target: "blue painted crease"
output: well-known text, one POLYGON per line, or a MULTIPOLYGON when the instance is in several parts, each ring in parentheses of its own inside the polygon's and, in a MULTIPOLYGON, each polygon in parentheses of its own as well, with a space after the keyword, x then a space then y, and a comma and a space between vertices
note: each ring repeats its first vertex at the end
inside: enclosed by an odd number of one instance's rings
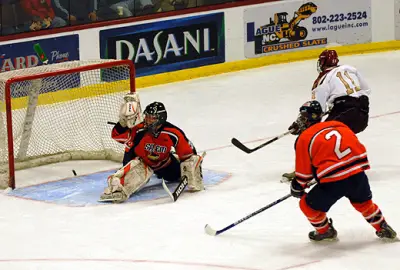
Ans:
MULTIPOLYGON (((106 180, 108 176, 115 172, 114 170, 99 172, 88 175, 71 178, 58 181, 50 182, 26 187, 18 188, 6 194, 12 196, 58 204, 73 206, 86 206, 104 204, 98 201, 100 195, 106 187, 106 180)), ((148 184, 135 194, 128 199, 128 202, 134 202, 151 200, 168 197, 161 184, 161 180, 154 176, 150 180, 148 184)), ((229 173, 203 169, 203 173, 204 183, 206 187, 212 185, 218 184, 229 176, 229 173)), ((176 187, 177 183, 166 183, 172 192, 176 187)))

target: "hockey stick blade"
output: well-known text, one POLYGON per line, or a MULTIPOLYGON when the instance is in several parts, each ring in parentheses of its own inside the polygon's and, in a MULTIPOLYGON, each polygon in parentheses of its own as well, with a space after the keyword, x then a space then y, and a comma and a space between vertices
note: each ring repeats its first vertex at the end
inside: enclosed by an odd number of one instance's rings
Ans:
POLYGON ((183 191, 186 187, 188 185, 188 181, 186 176, 183 176, 180 182, 172 194, 171 193, 174 202, 179 198, 183 191))
POLYGON ((232 138, 231 141, 232 144, 241 150, 249 154, 250 153, 251 153, 256 150, 254 150, 250 149, 243 144, 238 140, 236 138, 232 138))
POLYGON ((164 179, 162 179, 162 185, 164 189, 168 195, 172 200, 173 201, 175 202, 174 196, 173 195, 170 191, 166 184, 164 179))
POLYGON ((204 229, 207 234, 212 236, 216 236, 217 235, 217 231, 213 229, 210 225, 206 224, 204 229))
POLYGON ((245 146, 245 145, 235 138, 233 138, 231 139, 231 143, 238 148, 246 153, 250 154, 251 153, 270 144, 283 137, 291 133, 291 130, 288 131, 277 136, 258 146, 252 149, 249 148, 245 146))

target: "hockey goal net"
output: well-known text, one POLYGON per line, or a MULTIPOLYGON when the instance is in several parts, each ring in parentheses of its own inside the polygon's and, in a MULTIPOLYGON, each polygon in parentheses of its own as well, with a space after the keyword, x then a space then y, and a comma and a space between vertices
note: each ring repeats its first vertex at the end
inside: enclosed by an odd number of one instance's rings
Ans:
POLYGON ((0 74, 0 186, 15 188, 15 171, 48 164, 70 160, 101 159, 121 161, 124 150, 123 145, 111 140, 111 133, 112 125, 106 125, 110 121, 116 122, 124 94, 135 91, 135 73, 133 63, 127 60, 97 60, 93 61, 73 61, 6 72, 0 74))

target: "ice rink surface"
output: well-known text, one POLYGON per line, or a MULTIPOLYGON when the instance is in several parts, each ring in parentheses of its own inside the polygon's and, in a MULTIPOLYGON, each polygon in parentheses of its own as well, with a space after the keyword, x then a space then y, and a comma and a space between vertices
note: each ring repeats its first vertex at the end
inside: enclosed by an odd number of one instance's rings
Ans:
MULTIPOLYGON (((139 90, 143 107, 153 101, 163 101, 168 111, 169 121, 182 128, 200 151, 207 150, 208 154, 203 164, 205 169, 227 172, 233 174, 227 181, 196 194, 185 194, 174 204, 167 198, 150 201, 113 205, 82 207, 72 207, 22 199, 0 194, 0 228, 2 235, 0 242, 0 269, 80 270, 87 269, 105 270, 116 269, 154 270, 183 269, 206 270, 227 269, 231 270, 336 269, 399 269, 400 242, 386 243, 377 238, 372 228, 345 198, 340 201, 329 211, 341 240, 335 243, 319 244, 309 242, 307 235, 312 228, 298 207, 298 199, 290 198, 217 237, 206 235, 203 230, 206 223, 220 229, 279 198, 289 193, 289 185, 280 183, 281 173, 292 171, 294 164, 293 136, 287 136, 252 154, 246 154, 230 144, 231 137, 235 137, 253 147, 276 135, 285 132, 297 115, 299 106, 310 98, 310 90, 316 75, 316 60, 266 67, 139 90)), ((370 125, 359 137, 368 149, 371 170, 367 171, 375 200, 391 226, 400 233, 400 142, 399 138, 400 128, 400 52, 383 53, 340 57, 340 63, 354 65, 365 77, 372 88, 370 125)), ((41 181, 51 181, 71 176, 72 168, 81 174, 115 168, 117 164, 103 161, 69 162, 17 172, 17 185, 25 185, 41 181)))

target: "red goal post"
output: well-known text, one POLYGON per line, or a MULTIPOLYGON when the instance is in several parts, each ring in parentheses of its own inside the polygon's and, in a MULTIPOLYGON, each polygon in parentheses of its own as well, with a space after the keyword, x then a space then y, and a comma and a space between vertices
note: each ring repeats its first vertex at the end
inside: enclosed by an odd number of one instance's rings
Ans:
POLYGON ((110 121, 117 122, 119 110, 124 95, 129 92, 135 92, 135 70, 132 61, 126 60, 91 60, 89 61, 73 61, 5 72, 0 74, 0 186, 15 188, 16 179, 14 171, 63 161, 92 159, 121 161, 124 150, 124 146, 111 139, 111 126, 106 123, 110 121))

